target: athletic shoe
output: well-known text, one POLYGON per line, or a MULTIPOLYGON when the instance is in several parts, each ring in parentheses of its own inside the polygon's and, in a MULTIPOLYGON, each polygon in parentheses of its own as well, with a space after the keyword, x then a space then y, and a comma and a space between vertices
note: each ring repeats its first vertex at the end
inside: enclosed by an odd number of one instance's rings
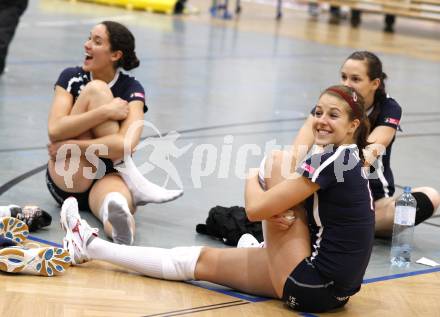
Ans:
POLYGON ((254 236, 248 233, 244 233, 240 238, 237 244, 237 248, 260 248, 264 247, 264 242, 260 243, 254 236))
POLYGON ((25 206, 22 208, 18 206, 14 206, 10 209, 11 213, 11 216, 21 220, 27 224, 30 232, 32 232, 47 226, 51 225, 52 218, 50 214, 36 206, 25 206))
POLYGON ((47 276, 60 275, 64 273, 71 263, 71 258, 67 250, 55 247, 26 248, 24 247, 8 247, 0 250, 0 270, 5 272, 16 273, 25 273, 35 275, 47 276))
POLYGON ((6 239, 12 240, 15 243, 21 243, 26 240, 29 234, 28 226, 22 221, 18 219, 11 217, 4 217, 0 219, 0 237, 3 241, 6 239))
POLYGON ((97 228, 91 228, 87 222, 80 217, 78 209, 78 204, 76 198, 70 197, 64 201, 61 211, 61 227, 65 230, 66 234, 63 240, 63 247, 69 251, 73 264, 80 264, 89 261, 90 259, 87 253, 87 243, 92 236, 97 236, 98 230, 97 228))

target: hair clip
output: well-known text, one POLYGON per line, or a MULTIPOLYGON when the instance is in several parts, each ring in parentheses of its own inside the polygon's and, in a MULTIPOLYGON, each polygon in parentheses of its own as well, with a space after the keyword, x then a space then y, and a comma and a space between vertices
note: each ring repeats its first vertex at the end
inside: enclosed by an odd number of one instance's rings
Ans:
POLYGON ((354 90, 352 93, 352 98, 354 102, 358 102, 357 101, 358 98, 356 93, 354 90))

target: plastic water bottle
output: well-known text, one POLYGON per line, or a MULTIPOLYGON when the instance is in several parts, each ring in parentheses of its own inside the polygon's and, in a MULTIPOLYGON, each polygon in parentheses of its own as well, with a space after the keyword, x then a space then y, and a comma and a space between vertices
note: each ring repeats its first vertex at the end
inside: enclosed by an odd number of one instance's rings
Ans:
POLYGON ((415 219, 417 202, 411 193, 411 187, 405 187, 404 192, 398 199, 396 202, 392 240, 391 255, 391 264, 401 267, 405 267, 409 266, 411 258, 411 253, 413 238, 415 219))

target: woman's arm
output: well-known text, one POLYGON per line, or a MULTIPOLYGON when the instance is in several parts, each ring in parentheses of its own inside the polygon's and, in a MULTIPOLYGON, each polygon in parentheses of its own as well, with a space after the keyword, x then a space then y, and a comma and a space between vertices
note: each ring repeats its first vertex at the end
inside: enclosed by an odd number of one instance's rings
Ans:
MULTIPOLYGON (((263 191, 258 181, 258 168, 255 171, 251 170, 251 173, 256 173, 257 176, 251 174, 246 183, 245 196, 245 202, 247 215, 250 221, 255 221, 264 220, 283 213, 290 208, 304 201, 310 194, 319 189, 319 186, 313 183, 309 180, 297 174, 294 175, 294 179, 286 180, 267 191, 263 191), (301 186, 302 190, 299 189, 301 186)), ((314 137, 312 127, 313 119, 313 115, 309 115, 301 127, 292 144, 292 148, 290 152, 292 156, 292 171, 296 170, 296 165, 300 163, 313 145, 314 137)))
POLYGON ((290 208, 300 203, 319 189, 319 185, 311 181, 307 178, 303 177, 298 174, 293 175, 292 179, 287 179, 278 184, 266 191, 263 191, 258 181, 258 169, 252 169, 246 183, 245 192, 245 207, 248 218, 251 221, 258 221, 268 219, 273 216, 284 212, 290 208))
POLYGON ((71 114, 73 106, 73 96, 60 86, 56 86, 54 98, 49 116, 48 125, 48 131, 50 142, 57 142, 77 137, 106 121, 111 120, 117 120, 115 116, 115 107, 111 107, 111 104, 102 106, 92 110, 77 114, 71 114))
POLYGON ((292 144, 292 152, 291 150, 292 158, 292 167, 294 171, 296 166, 296 165, 300 163, 304 158, 312 146, 314 141, 314 138, 312 125, 313 119, 313 115, 309 115, 303 125, 300 129, 294 140, 292 144))
POLYGON ((55 145, 57 149, 64 144, 74 144, 79 146, 82 154, 85 154, 86 150, 92 145, 97 144, 103 144, 108 150, 108 154, 99 154, 98 156, 111 159, 113 160, 122 159, 124 155, 124 142, 127 142, 129 153, 131 153, 139 142, 142 132, 143 124, 140 124, 137 129, 133 130, 133 133, 128 133, 130 126, 137 121, 142 120, 144 115, 143 110, 143 102, 136 100, 129 103, 129 112, 126 119, 122 121, 119 132, 117 133, 94 139, 78 140, 69 140, 61 142, 55 145))
POLYGON ((392 141, 396 133, 396 129, 391 127, 385 126, 378 126, 371 132, 368 138, 368 142, 372 144, 367 146, 364 150, 364 156, 366 159, 367 164, 372 165, 377 158, 381 155, 385 154, 386 149, 392 141))

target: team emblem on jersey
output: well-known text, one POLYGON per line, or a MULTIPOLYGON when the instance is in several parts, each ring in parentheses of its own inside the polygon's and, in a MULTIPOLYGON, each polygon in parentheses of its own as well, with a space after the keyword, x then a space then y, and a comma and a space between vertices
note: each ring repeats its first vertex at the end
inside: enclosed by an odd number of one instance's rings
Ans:
POLYGON ((396 125, 396 126, 399 125, 400 121, 401 120, 393 118, 387 117, 389 118, 386 118, 385 122, 388 123, 396 125))
POLYGON ((139 92, 135 92, 131 94, 130 98, 134 98, 135 97, 140 98, 144 98, 144 94, 139 92))
POLYGON ((305 162, 303 162, 301 166, 301 168, 311 174, 313 174, 315 170, 313 167, 305 162))

